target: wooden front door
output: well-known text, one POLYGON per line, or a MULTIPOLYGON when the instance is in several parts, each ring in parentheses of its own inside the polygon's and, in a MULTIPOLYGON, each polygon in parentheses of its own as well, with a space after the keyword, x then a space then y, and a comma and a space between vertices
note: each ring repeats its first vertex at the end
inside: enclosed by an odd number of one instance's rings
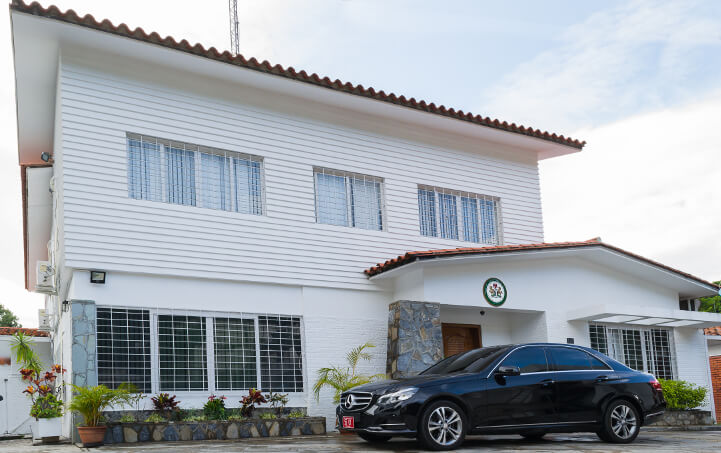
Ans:
POLYGON ((473 349, 482 347, 481 338, 481 333, 480 326, 467 324, 455 324, 443 323, 442 328, 444 355, 446 357, 473 349))

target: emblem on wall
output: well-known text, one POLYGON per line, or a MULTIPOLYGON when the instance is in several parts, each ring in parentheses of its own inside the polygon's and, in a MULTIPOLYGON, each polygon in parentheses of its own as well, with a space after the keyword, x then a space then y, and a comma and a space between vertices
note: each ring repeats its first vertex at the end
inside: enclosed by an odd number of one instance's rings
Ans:
POLYGON ((497 278, 490 278, 485 281, 483 288, 483 293, 486 300, 490 305, 497 307, 503 305, 507 297, 507 291, 503 282, 497 278))

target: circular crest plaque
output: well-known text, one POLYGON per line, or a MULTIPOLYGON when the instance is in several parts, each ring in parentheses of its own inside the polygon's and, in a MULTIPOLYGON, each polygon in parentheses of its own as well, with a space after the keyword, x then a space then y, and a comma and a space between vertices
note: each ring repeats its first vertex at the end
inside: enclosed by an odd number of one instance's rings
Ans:
POLYGON ((502 305, 505 303, 507 296, 507 291, 503 282, 497 278, 490 278, 485 281, 483 288, 483 293, 484 297, 489 304, 497 307, 502 305))

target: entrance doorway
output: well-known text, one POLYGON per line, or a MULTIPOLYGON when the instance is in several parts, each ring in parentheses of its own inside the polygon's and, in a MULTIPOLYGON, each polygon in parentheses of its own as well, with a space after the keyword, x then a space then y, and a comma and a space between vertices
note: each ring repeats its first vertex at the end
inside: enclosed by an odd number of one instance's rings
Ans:
POLYGON ((444 357, 446 357, 473 349, 482 347, 481 334, 481 328, 479 325, 465 324, 460 324, 442 323, 442 329, 444 357))

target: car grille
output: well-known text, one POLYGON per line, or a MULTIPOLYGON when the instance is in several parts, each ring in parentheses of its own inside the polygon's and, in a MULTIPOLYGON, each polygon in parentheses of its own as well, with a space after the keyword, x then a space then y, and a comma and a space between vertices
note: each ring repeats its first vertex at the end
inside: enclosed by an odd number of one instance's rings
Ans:
POLYGON ((370 393, 362 392, 352 392, 342 395, 340 402, 341 407, 345 410, 352 411, 357 411, 365 409, 370 406, 370 405, 374 396, 370 393))

